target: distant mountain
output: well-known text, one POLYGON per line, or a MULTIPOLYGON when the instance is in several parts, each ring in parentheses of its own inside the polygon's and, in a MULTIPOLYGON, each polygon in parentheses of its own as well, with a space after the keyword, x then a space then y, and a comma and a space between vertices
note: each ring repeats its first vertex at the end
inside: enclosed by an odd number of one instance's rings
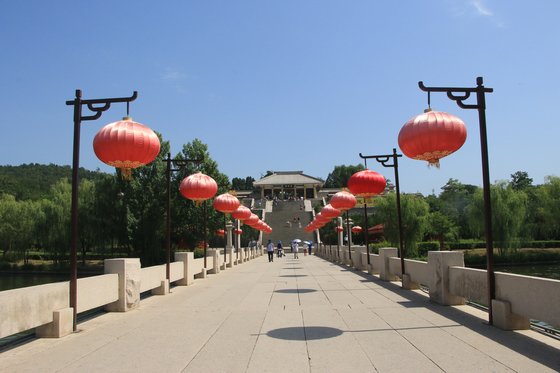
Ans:
MULTIPOLYGON (((62 166, 51 164, 47 165, 35 164, 24 164, 17 166, 0 166, 0 194, 5 193, 12 194, 19 200, 36 200, 47 196, 52 185, 64 178, 71 180, 72 170, 70 166, 62 166)), ((96 180, 106 174, 99 171, 90 171, 80 167, 79 174, 80 179, 96 180)))

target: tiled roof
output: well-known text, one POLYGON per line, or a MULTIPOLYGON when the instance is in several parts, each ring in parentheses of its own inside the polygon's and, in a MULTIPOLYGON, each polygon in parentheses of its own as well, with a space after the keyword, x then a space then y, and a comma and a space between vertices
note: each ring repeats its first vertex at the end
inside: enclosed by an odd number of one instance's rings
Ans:
POLYGON ((253 183, 254 186, 273 185, 295 185, 308 184, 323 185, 324 181, 318 178, 315 178, 305 174, 301 171, 277 171, 270 175, 265 177, 253 183))

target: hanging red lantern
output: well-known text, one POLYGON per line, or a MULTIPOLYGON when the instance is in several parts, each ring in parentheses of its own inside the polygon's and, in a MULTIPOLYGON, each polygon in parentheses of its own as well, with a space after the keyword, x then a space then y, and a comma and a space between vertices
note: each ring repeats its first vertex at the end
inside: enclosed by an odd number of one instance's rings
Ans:
POLYGON ((232 216, 234 219, 243 220, 249 219, 252 213, 250 209, 242 205, 240 205, 232 214, 232 216))
POLYGON ((240 229, 235 229, 234 232, 235 233, 233 234, 240 235, 244 232, 240 229))
POLYGON ((424 113, 411 118, 402 128, 399 133, 398 140, 399 147, 406 156, 413 159, 428 161, 429 165, 434 165, 439 168, 439 159, 440 159, 458 150, 466 142, 467 133, 465 124, 461 119, 455 116, 444 112, 432 111, 428 109, 424 113))
POLYGON ((130 179, 131 175, 132 169, 151 163, 157 156, 160 150, 160 143, 159 139, 153 130, 144 125, 133 121, 130 117, 126 117, 122 120, 108 124, 99 131, 94 138, 93 143, 94 152, 101 161, 120 170, 124 179, 130 179))
POLYGON ((333 195, 330 201, 330 205, 336 209, 343 211, 349 210, 355 206, 357 201, 354 195, 346 191, 340 191, 333 195))
POLYGON ((240 205, 239 199, 233 195, 229 193, 225 193, 216 197, 213 202, 213 205, 216 210, 225 214, 230 214, 237 210, 240 205))
POLYGON ((327 204, 321 211, 321 214, 327 218, 332 219, 337 218, 341 214, 340 210, 334 208, 331 204, 327 204))
POLYGON ((180 185, 180 193, 186 198, 195 201, 195 203, 200 204, 201 202, 211 198, 215 195, 218 189, 217 184, 214 179, 207 175, 198 172, 187 177, 183 179, 180 185))
POLYGON ((338 233, 340 233, 344 231, 344 228, 340 226, 336 226, 338 227, 335 227, 335 231, 338 233))
POLYGON ((367 169, 360 171, 353 174, 348 181, 348 187, 351 193, 356 196, 363 197, 370 197, 382 193, 385 189, 386 185, 386 181, 384 177, 380 174, 374 171, 367 169))
POLYGON ((362 232, 362 227, 358 226, 355 226, 351 228, 351 231, 354 233, 358 233, 362 232))
POLYGON ((225 234, 225 230, 223 229, 218 229, 217 231, 216 229, 216 234, 219 236, 224 236, 225 234))
POLYGON ((259 218, 256 214, 252 213, 251 213, 250 217, 244 220, 243 222, 244 224, 252 227, 259 222, 260 219, 259 218))
POLYGON ((315 216, 315 220, 318 222, 325 223, 332 219, 331 218, 322 214, 322 211, 315 216))

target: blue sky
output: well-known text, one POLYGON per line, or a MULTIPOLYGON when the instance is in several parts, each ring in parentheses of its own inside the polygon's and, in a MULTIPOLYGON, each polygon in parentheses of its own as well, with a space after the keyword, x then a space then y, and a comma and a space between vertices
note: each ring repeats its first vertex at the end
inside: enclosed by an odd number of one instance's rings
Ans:
MULTIPOLYGON (((132 118, 163 134, 175 155, 184 144, 198 138, 209 146, 210 155, 229 178, 251 176, 257 179, 268 170, 301 170, 310 175, 325 179, 336 165, 360 164, 359 152, 369 155, 391 153, 404 122, 426 109, 427 97, 417 86, 419 79, 432 86, 474 86, 477 75, 484 77, 485 85, 495 90, 486 97, 491 181, 508 180, 513 172, 526 170, 538 185, 549 175, 560 176, 558 169, 560 125, 555 124, 560 93, 560 42, 557 24, 560 2, 556 0, 535 1, 445 0, 420 1, 328 0, 296 0, 100 1, 0 1, 0 132, 0 165, 28 163, 72 164, 72 108, 64 102, 73 99, 75 89, 82 89, 84 98, 124 97, 137 90, 140 96, 131 106, 132 118)), ((424 162, 403 158, 400 162, 401 191, 437 194, 450 177, 475 186, 482 184, 478 122, 476 111, 460 109, 443 94, 433 94, 431 107, 460 116, 467 123, 468 137, 464 146, 456 153, 442 160, 440 169, 428 168, 424 162)), ((81 144, 81 165, 85 168, 112 171, 95 157, 91 144, 95 133, 104 125, 125 115, 125 105, 114 105, 100 120, 82 125, 81 144)), ((369 167, 394 180, 393 171, 369 162, 369 167)))

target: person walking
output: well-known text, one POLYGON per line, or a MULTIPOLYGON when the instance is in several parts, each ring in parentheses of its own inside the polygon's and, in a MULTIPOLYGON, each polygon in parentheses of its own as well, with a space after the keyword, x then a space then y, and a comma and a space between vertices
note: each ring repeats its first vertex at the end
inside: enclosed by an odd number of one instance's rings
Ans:
POLYGON ((267 246, 267 250, 268 258, 269 262, 273 262, 274 249, 274 245, 270 239, 269 238, 267 246))
POLYGON ((295 242, 295 240, 292 244, 292 251, 294 254, 294 259, 298 259, 298 255, 299 247, 298 242, 295 242))

